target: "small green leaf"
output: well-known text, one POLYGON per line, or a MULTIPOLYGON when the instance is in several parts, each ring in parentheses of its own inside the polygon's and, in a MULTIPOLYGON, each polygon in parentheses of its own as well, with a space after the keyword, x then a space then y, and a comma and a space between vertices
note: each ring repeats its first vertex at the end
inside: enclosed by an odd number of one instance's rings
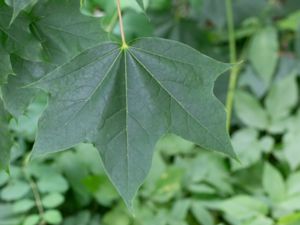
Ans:
POLYGON ((191 206, 191 201, 188 199, 182 199, 178 200, 174 203, 169 216, 173 221, 184 221, 186 217, 191 206))
POLYGON ((42 198, 42 203, 45 208, 55 208, 62 204, 64 201, 64 196, 58 193, 53 193, 49 194, 42 198))
POLYGON ((286 185, 287 183, 287 194, 290 196, 300 195, 300 173, 299 171, 294 173, 293 173, 288 177, 287 181, 286 185))
POLYGON ((34 31, 41 42, 48 61, 53 64, 60 65, 69 59, 86 49, 94 46, 106 40, 107 40, 107 35, 101 28, 101 24, 99 18, 92 17, 83 15, 80 11, 80 1, 74 0, 70 1, 64 0, 52 0, 47 2, 41 1, 35 5, 31 13, 34 18, 37 18, 32 25, 34 31))
POLYGON ((22 10, 23 10, 34 3, 35 2, 37 1, 35 0, 5 0, 6 3, 13 8, 13 13, 10 21, 10 25, 11 25, 22 10))
POLYGON ((63 218, 62 217, 61 213, 59 211, 55 210, 49 210, 44 213, 43 218, 47 223, 52 224, 54 225, 59 224, 61 223, 63 218))
POLYGON ((11 8, 3 4, 4 5, 0 5, 0 37, 2 36, 6 39, 6 43, 4 47, 7 52, 11 54, 12 53, 17 54, 23 58, 34 61, 40 61, 43 59, 42 48, 40 43, 31 32, 30 27, 31 22, 29 17, 22 13, 16 18, 14 23, 9 26, 10 19, 12 14, 11 8))
POLYGON ((13 207, 13 212, 16 213, 24 213, 28 211, 34 207, 35 206, 35 202, 33 200, 29 199, 24 199, 20 200, 14 203, 12 207, 13 207))
POLYGON ((7 183, 7 182, 9 179, 9 175, 4 171, 0 171, 0 187, 7 183))
POLYGON ((289 214, 284 216, 280 218, 279 217, 278 225, 299 225, 300 221, 300 213, 298 212, 294 212, 296 213, 289 214))
POLYGON ((254 164, 260 160, 263 150, 261 146, 261 144, 259 140, 259 132, 256 130, 252 129, 248 128, 250 129, 241 129, 234 133, 232 139, 233 145, 240 162, 237 162, 233 160, 231 162, 233 171, 234 170, 236 170, 246 168, 254 164))
POLYGON ((279 52, 279 47, 277 33, 276 29, 272 27, 268 27, 261 30, 255 34, 251 41, 249 52, 249 59, 253 66, 256 70, 267 86, 270 82, 271 81, 276 68, 277 62, 279 57, 278 50, 279 52))
POLYGON ((265 102, 266 108, 269 113, 270 116, 273 121, 279 121, 289 116, 290 113, 293 108, 297 105, 298 101, 298 86, 296 80, 297 76, 296 75, 296 71, 293 71, 293 72, 283 79, 278 81, 273 85, 272 86, 265 100, 265 102))
POLYGON ((145 10, 144 4, 143 0, 136 0, 137 4, 138 3, 142 10, 145 10))
POLYGON ((205 209, 201 203, 197 201, 198 202, 193 202, 191 209, 193 215, 196 219, 198 223, 208 225, 214 225, 214 219, 213 217, 207 209, 205 209))
POLYGON ((241 222, 246 220, 250 218, 253 218, 266 215, 268 212, 268 206, 262 201, 251 196, 242 195, 238 195, 219 203, 216 207, 220 209, 225 212, 227 216, 235 221, 239 221, 241 222))
POLYGON ((7 82, 8 75, 13 74, 14 74, 11 64, 10 57, 8 53, 3 49, 1 45, 0 46, 0 59, 1 57, 0 64, 0 85, 1 85, 7 82))
POLYGON ((297 31, 297 30, 300 25, 299 20, 300 22, 300 10, 297 11, 291 14, 286 18, 283 19, 278 22, 280 29, 286 30, 297 31))
POLYGON ((28 216, 23 223, 23 225, 37 225, 40 220, 40 219, 39 215, 35 214, 31 214, 33 215, 28 216))
POLYGON ((37 183, 37 185, 39 189, 42 193, 46 193, 57 192, 62 193, 67 191, 69 187, 69 186, 65 178, 61 175, 57 174, 58 175, 51 175, 47 177, 42 177, 37 183))
POLYGON ((290 117, 288 123, 286 121, 287 132, 284 134, 283 139, 283 152, 291 169, 296 170, 300 164, 300 158, 294 156, 298 154, 299 148, 300 127, 300 111, 298 111, 296 115, 294 117, 290 117))
POLYGON ((269 163, 265 163, 264 167, 263 176, 263 187, 265 191, 274 202, 274 203, 279 202, 285 199, 286 193, 286 188, 285 183, 281 174, 276 168, 269 163))
POLYGON ((274 223, 275 222, 271 219, 267 217, 263 216, 259 216, 255 218, 249 222, 246 222, 245 225, 273 225, 274 223))
POLYGON ((235 101, 235 108, 237 115, 242 122, 246 125, 259 129, 266 129, 268 125, 268 117, 267 113, 263 108, 257 99, 253 96, 249 94, 245 91, 238 91, 236 92, 235 101))
POLYGON ((12 181, 12 182, 8 184, 5 188, 2 189, 1 194, 1 198, 6 201, 11 201, 20 199, 26 195, 30 191, 30 187, 26 182, 20 181, 12 181))
MULTIPOLYGON (((62 64, 84 50, 102 42, 107 39, 107 34, 101 28, 100 22, 98 18, 91 17, 82 15, 80 11, 79 1, 52 0, 50 1, 41 1, 32 9, 31 16, 36 19, 31 24, 31 30, 40 41, 39 45, 44 58, 46 58, 48 63, 43 62, 34 62, 35 51, 28 49, 29 54, 33 57, 28 57, 27 54, 21 54, 17 51, 11 51, 17 54, 11 56, 11 63, 16 76, 10 76, 8 82, 3 88, 3 97, 7 110, 15 116, 21 116, 29 104, 39 91, 37 90, 23 87, 40 78, 57 66, 62 64)), ((22 19, 18 17, 10 29, 13 33, 9 34, 17 43, 16 48, 20 45, 22 47, 27 46, 29 49, 30 45, 24 43, 29 37, 22 33, 19 26, 22 26, 22 30, 26 29, 25 24, 19 24, 27 22, 26 18, 24 19, 21 14, 22 19), (15 39, 14 34, 18 35, 15 39)), ((0 28, 1 26, 1 6, 0 8, 0 28)), ((0 81, 1 79, 1 70, 0 72, 0 81)))
POLYGON ((99 150, 105 167, 113 182, 128 205, 131 205, 131 200, 148 173, 151 163, 153 150, 158 139, 166 133, 174 133, 199 145, 206 149, 216 150, 235 157, 225 125, 226 116, 223 105, 212 95, 213 84, 216 78, 230 67, 230 65, 218 62, 181 43, 155 38, 145 38, 135 41, 128 49, 124 49, 115 43, 107 42, 84 52, 77 56, 67 63, 48 74, 32 85, 43 89, 51 94, 48 106, 40 119, 37 137, 33 151, 35 156, 67 149, 82 142, 93 143, 99 150))
POLYGON ((28 61, 23 59, 15 55, 11 55, 11 62, 15 72, 15 76, 8 76, 8 82, 2 86, 3 102, 4 100, 5 107, 13 116, 18 117, 23 114, 36 95, 41 91, 37 89, 24 88, 27 84, 35 81, 40 78, 53 68, 53 66, 46 63, 28 61))

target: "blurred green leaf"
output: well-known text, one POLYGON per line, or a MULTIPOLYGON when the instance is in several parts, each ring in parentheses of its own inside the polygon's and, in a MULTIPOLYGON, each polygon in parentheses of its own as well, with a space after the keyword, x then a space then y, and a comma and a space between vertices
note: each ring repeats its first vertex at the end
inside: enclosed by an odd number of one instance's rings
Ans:
POLYGON ((278 225, 299 225, 300 223, 300 214, 299 212, 295 212, 297 213, 294 213, 281 217, 278 222, 278 225))
POLYGON ((272 86, 265 100, 266 109, 267 109, 272 120, 273 121, 281 120, 289 115, 290 112, 297 103, 298 101, 298 89, 296 80, 295 71, 293 71, 292 74, 277 82, 273 85, 272 86))
POLYGON ((42 193, 51 193, 56 192, 63 193, 67 191, 69 187, 68 183, 65 178, 61 175, 59 174, 55 174, 57 175, 51 175, 43 177, 42 177, 38 180, 37 185, 39 189, 42 193))
POLYGON ((51 193, 47 195, 42 198, 42 203, 45 208, 55 208, 62 204, 63 203, 65 199, 64 196, 59 193, 51 193))
POLYGON ((180 200, 179 200, 174 203, 169 216, 169 223, 171 223, 171 221, 185 221, 186 218, 189 210, 191 206, 191 200, 189 199, 182 199, 180 200))
POLYGON ((268 115, 261 105, 258 99, 251 95, 245 91, 241 91, 236 92, 235 101, 235 108, 237 115, 245 125, 259 129, 265 129, 268 125, 269 121, 268 120, 268 115))
POLYGON ((1 192, 1 199, 5 200, 6 201, 10 201, 17 200, 22 198, 27 194, 28 194, 30 190, 30 186, 26 182, 17 180, 13 180, 4 187, 1 192))
POLYGON ((231 160, 232 168, 234 170, 245 168, 246 168, 257 163, 260 159, 261 161, 262 153, 266 150, 264 149, 269 150, 273 144, 273 139, 272 139, 268 141, 268 139, 259 139, 259 132, 256 130, 249 128, 247 129, 241 129, 233 134, 232 140, 234 148, 236 152, 240 162, 237 162, 233 160, 231 160), (272 143, 265 143, 263 142, 268 142, 271 141, 272 143))
POLYGON ((297 11, 289 15, 288 16, 288 17, 283 19, 278 22, 280 29, 288 30, 297 31, 297 30, 300 25, 300 10, 297 11))
POLYGON ((9 175, 4 171, 0 171, 0 187, 7 183, 7 182, 9 179, 9 175))
POLYGON ((265 191, 269 196, 274 203, 280 202, 281 201, 285 199, 286 195, 286 186, 283 178, 280 172, 273 166, 270 163, 266 162, 264 166, 263 176, 263 180, 262 183, 265 191))
POLYGON ((37 225, 39 223, 40 219, 39 215, 35 214, 31 214, 33 215, 29 215, 28 218, 27 216, 22 225, 37 225))
POLYGON ((159 180, 157 180, 156 185, 155 191, 151 195, 153 200, 157 202, 166 202, 173 198, 176 193, 180 190, 181 185, 181 181, 184 171, 180 168, 174 166, 170 166, 161 175, 159 180))
POLYGON ((278 41, 277 32, 274 27, 266 27, 255 34, 252 39, 249 48, 249 59, 253 66, 256 70, 266 85, 269 85, 271 81, 275 71, 277 64, 279 55, 278 50, 279 52, 279 45, 278 41))
POLYGON ((161 138, 156 145, 156 151, 159 151, 164 154, 169 155, 186 154, 190 152, 194 149, 195 145, 195 144, 180 137, 176 135, 172 134, 168 134, 161 138))
POLYGON ((31 5, 37 1, 35 0, 16 0, 18 1, 12 0, 5 0, 6 3, 13 8, 12 18, 11 16, 10 24, 12 24, 21 11, 25 9, 27 7, 31 5))
POLYGON ((16 201, 12 206, 14 214, 15 213, 25 213, 31 209, 35 206, 35 202, 33 200, 29 199, 22 199, 18 201, 16 201))
POLYGON ((36 38, 31 32, 30 27, 31 22, 29 17, 25 14, 21 13, 11 26, 9 26, 10 21, 12 14, 12 9, 4 4, 0 4, 0 38, 3 34, 5 40, 6 38, 6 43, 4 47, 7 52, 10 53, 16 54, 25 59, 35 61, 39 61, 43 60, 42 47, 38 40, 36 38))
POLYGON ((10 58, 9 54, 5 51, 1 45, 0 43, 0 59, 1 57, 0 66, 0 85, 1 85, 7 82, 7 79, 9 75, 14 74, 11 64, 10 58))
POLYGON ((205 209, 201 203, 201 201, 194 201, 192 204, 191 210, 198 223, 208 225, 214 225, 214 218, 212 214, 206 209, 205 209))
POLYGON ((61 213, 59 211, 55 210, 49 210, 44 213, 43 218, 47 223, 52 224, 54 225, 59 224, 61 223, 63 219, 61 213))
POLYGON ((284 155, 288 161, 289 165, 292 170, 296 170, 297 168, 300 164, 300 159, 299 157, 295 157, 298 153, 299 140, 300 134, 300 111, 298 111, 296 115, 293 117, 288 119, 290 120, 286 122, 287 130, 283 137, 283 149, 284 155))
POLYGON ((248 196, 243 196, 245 195, 241 196, 236 196, 219 203, 216 207, 223 211, 227 214, 229 218, 233 219, 235 221, 239 221, 239 223, 255 219, 256 218, 265 215, 267 215, 268 211, 268 206, 262 201, 254 197, 248 196))

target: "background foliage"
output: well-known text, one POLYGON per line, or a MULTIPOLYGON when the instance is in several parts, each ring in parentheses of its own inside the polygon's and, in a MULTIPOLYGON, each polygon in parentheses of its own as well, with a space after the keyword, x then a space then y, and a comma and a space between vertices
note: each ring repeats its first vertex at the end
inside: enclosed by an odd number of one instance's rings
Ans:
MULTIPOLYGON (((47 96, 39 91, 34 99, 27 99, 30 105, 21 109, 8 106, 18 119, 12 119, 4 110, 1 101, 0 112, 0 130, 7 133, 0 136, 12 135, 11 140, 0 141, 0 148, 7 149, 4 145, 13 144, 11 158, 12 164, 9 169, 10 178, 6 172, 0 172, 0 225, 38 225, 42 220, 47 224, 80 225, 188 225, 296 225, 300 224, 300 159, 298 155, 300 134, 299 86, 300 63, 300 2, 296 0, 277 1, 257 0, 234 0, 234 13, 239 59, 244 61, 240 69, 238 88, 235 100, 235 113, 232 125, 232 142, 241 162, 236 162, 216 153, 208 152, 191 143, 173 135, 166 136, 157 143, 152 169, 136 200, 133 215, 127 209, 107 177, 101 163, 97 152, 91 145, 83 144, 69 151, 48 156, 28 163, 28 157, 35 137, 37 121, 47 103, 47 96), (36 201, 40 202, 42 206, 36 207, 36 201), (41 199, 37 199, 37 191, 41 199), (9 127, 5 124, 9 120, 9 127), (25 109, 25 114, 20 113, 25 109)), ((225 2, 218 0, 145 0, 146 16, 134 1, 123 0, 124 20, 126 33, 128 41, 143 36, 157 36, 181 41, 223 62, 228 62, 228 42, 226 28, 225 2)), ((102 27, 117 37, 119 32, 113 1, 91 0, 82 2, 82 14, 101 16, 102 27)), ((11 52, 17 52, 25 58, 35 60, 41 57, 39 45, 28 37, 26 45, 17 42, 10 46, 11 52)), ((215 86, 215 93, 221 101, 225 100, 228 76, 224 75, 220 77, 215 86)), ((27 1, 26 5, 15 7, 13 20, 17 21, 20 16, 24 16, 21 10, 30 8, 34 1, 27 1)), ((52 39, 42 39, 44 46, 53 45, 52 39)), ((1 94, 9 96, 9 88, 4 88, 1 94)), ((19 92, 20 102, 24 102, 25 94, 19 92)), ((10 66, 4 67, 1 63, 0 68, 10 72, 10 66)), ((8 78, 0 76, 0 82, 4 82, 8 78)), ((0 163, 1 168, 7 168, 4 161, 0 163)), ((43 35, 37 23, 35 28, 43 35)), ((3 52, 0 47, 0 55, 5 59, 3 52)), ((7 1, 7 5, 12 5, 14 1, 7 1)), ((62 54, 55 52, 56 58, 62 54)), ((15 82, 28 82, 16 79, 15 82)), ((73 49, 73 55, 79 49, 73 49)))

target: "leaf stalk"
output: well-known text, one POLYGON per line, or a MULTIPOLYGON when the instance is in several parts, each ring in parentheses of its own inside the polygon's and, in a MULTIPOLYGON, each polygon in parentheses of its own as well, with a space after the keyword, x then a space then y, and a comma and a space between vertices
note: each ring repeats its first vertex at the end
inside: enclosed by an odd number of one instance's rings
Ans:
POLYGON ((124 30, 123 21, 122 15, 121 8, 120 0, 116 0, 117 4, 117 8, 119 20, 120 31, 122 40, 122 47, 120 47, 124 50, 128 48, 128 46, 126 42, 124 30))

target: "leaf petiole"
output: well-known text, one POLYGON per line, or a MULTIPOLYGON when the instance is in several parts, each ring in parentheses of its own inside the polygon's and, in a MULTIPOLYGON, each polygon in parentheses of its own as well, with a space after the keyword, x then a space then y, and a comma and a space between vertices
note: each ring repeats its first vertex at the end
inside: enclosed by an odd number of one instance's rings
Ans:
POLYGON ((128 46, 126 42, 124 30, 123 23, 122 15, 121 11, 121 7, 120 0, 116 0, 117 4, 117 8, 119 20, 120 31, 122 40, 122 45, 121 49, 124 50, 125 50, 129 47, 128 46))

